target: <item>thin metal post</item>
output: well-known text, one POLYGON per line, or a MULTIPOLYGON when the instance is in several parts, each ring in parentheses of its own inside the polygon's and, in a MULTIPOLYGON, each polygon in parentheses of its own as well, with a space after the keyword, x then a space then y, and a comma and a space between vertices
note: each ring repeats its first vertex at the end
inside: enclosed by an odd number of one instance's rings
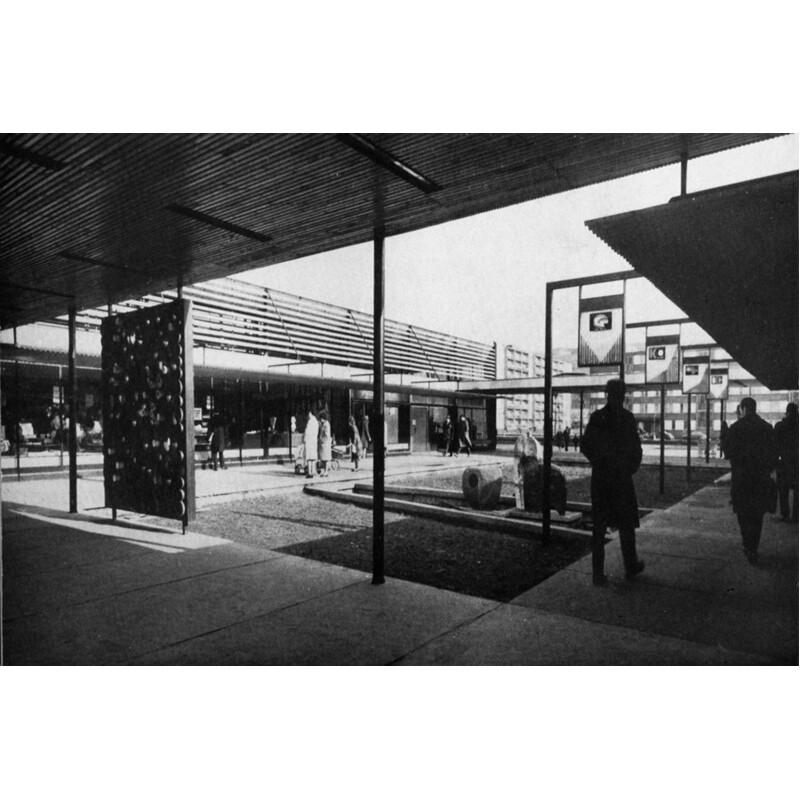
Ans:
POLYGON ((14 433, 17 477, 18 481, 21 480, 20 447, 21 445, 21 425, 20 394, 19 361, 15 359, 15 429, 14 433))
POLYGON ((706 435, 705 458, 706 464, 710 464, 710 428, 711 406, 710 400, 708 395, 706 395, 706 435))
POLYGON ((545 342, 544 406, 544 460, 542 478, 542 539, 545 543, 549 539, 551 524, 551 492, 550 487, 551 479, 553 423, 552 418, 552 309, 553 289, 547 283, 546 292, 545 342))
POLYGON ((626 337, 626 294, 627 280, 623 279, 623 310, 622 317, 621 340, 621 352, 620 375, 621 380, 625 380, 626 337))
POLYGON ((288 393, 288 415, 289 413, 288 425, 289 455, 290 463, 293 463, 293 438, 294 432, 292 429, 292 418, 294 415, 294 402, 292 386, 290 383, 288 393))
POLYGON ((59 382, 59 466, 62 470, 64 466, 64 410, 65 392, 62 374, 62 367, 58 366, 59 382))
POLYGON ((583 429, 584 405, 584 392, 581 388, 580 395, 580 408, 579 431, 579 442, 582 441, 583 429))
POLYGON ((384 508, 385 486, 385 444, 384 425, 385 417, 384 400, 384 301, 385 297, 384 240, 384 227, 380 224, 376 227, 373 250, 374 294, 373 302, 374 308, 373 389, 374 405, 373 412, 375 420, 374 438, 375 448, 373 459, 373 584, 381 584, 385 582, 384 571, 384 508))
POLYGON ((659 490, 662 495, 665 493, 665 416, 666 394, 666 388, 664 383, 662 383, 660 393, 660 431, 659 435, 660 443, 660 465, 659 490))
POLYGON ((681 196, 685 196, 687 193, 687 184, 688 162, 688 153, 684 150, 681 154, 681 196))
POLYGON ((265 427, 264 402, 263 382, 259 381, 259 422, 261 434, 262 448, 262 456, 265 460, 269 454, 269 432, 265 427))
POLYGON ((77 513, 78 509, 77 486, 77 388, 76 339, 76 308, 72 305, 69 310, 68 329, 69 333, 68 342, 69 424, 69 513, 77 513))
POLYGON ((686 475, 687 485, 691 480, 691 392, 687 396, 687 420, 686 424, 687 442, 687 452, 686 475))
POLYGON ((243 380, 239 378, 240 392, 240 418, 239 420, 240 424, 239 441, 239 461, 241 467, 243 463, 243 447, 245 431, 244 416, 244 387, 243 380))

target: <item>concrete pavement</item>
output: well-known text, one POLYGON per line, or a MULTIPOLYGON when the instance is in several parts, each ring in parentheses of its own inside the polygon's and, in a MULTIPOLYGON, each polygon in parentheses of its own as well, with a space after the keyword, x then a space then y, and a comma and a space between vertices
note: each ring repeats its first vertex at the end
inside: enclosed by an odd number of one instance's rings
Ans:
MULTIPOLYGON (((744 558, 726 486, 709 486, 666 511, 653 512, 643 520, 637 543, 648 568, 635 583, 624 582, 616 537, 607 546, 608 587, 592 587, 590 558, 583 559, 505 604, 390 578, 377 587, 366 573, 189 532, 184 536, 168 526, 145 526, 134 518, 112 525, 105 511, 93 507, 102 503, 102 484, 92 480, 80 480, 81 514, 69 516, 54 495, 67 492, 65 479, 16 483, 3 479, 3 656, 5 664, 400 664, 407 665, 528 664, 798 664, 798 528, 766 517, 759 566, 753 568, 744 558)), ((253 465, 215 473, 198 472, 198 506, 244 492, 300 491, 305 482, 283 466, 253 465)), ((407 470, 422 472, 443 467, 440 455, 389 459, 388 472, 407 470)), ((352 473, 339 471, 343 482, 352 479, 352 473)))

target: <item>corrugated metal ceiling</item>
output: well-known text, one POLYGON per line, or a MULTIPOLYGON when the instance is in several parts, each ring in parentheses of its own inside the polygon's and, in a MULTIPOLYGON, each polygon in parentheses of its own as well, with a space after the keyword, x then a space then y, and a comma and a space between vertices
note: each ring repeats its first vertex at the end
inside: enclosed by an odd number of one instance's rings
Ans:
POLYGON ((774 134, 445 134, 363 134, 369 140, 442 188, 428 194, 372 162, 333 134, 5 134, 0 137, 0 316, 4 328, 64 314, 73 302, 79 310, 174 288, 179 280, 186 284, 234 275, 243 270, 368 241, 374 234, 376 181, 380 180, 386 234, 394 235, 500 207, 678 162, 684 150, 692 158, 768 138, 774 134))

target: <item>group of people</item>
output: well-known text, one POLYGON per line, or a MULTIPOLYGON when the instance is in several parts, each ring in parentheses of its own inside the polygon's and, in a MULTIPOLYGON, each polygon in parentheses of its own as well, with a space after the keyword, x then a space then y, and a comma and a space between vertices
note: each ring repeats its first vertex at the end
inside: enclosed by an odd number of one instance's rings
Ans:
MULTIPOLYGON (((322 477, 329 475, 329 466, 333 456, 333 448, 334 444, 328 411, 322 409, 316 417, 310 409, 307 413, 305 430, 303 434, 303 457, 305 464, 305 477, 311 479, 318 474, 322 477)), ((369 428, 369 418, 365 415, 358 424, 353 414, 348 419, 348 443, 354 472, 359 470, 361 460, 366 457, 372 439, 369 428)), ((386 426, 384 426, 384 439, 386 435, 386 426)))
POLYGON ((473 420, 467 420, 465 415, 461 414, 455 425, 448 413, 442 428, 443 448, 443 455, 447 457, 457 456, 465 449, 468 457, 470 456, 475 436, 475 428, 473 420))
POLYGON ((560 449, 564 449, 569 452, 571 442, 573 444, 573 448, 576 452, 579 448, 580 439, 578 433, 572 434, 570 427, 566 427, 563 431, 557 431, 554 436, 556 446, 560 449))
MULTIPOLYGON (((725 454, 731 463, 731 503, 740 528, 745 556, 751 564, 757 563, 764 514, 774 512, 779 499, 782 520, 797 522, 798 516, 798 407, 796 403, 788 403, 785 417, 774 428, 757 414, 757 403, 752 397, 744 397, 739 406, 739 419, 729 427, 725 442, 725 454), (774 469, 777 475, 777 487, 771 476, 774 469), (791 512, 789 505, 790 492, 793 496, 791 512)), ((612 379, 606 385, 606 406, 592 413, 581 442, 581 451, 591 463, 592 541, 592 564, 593 584, 604 586, 608 579, 604 572, 604 547, 606 530, 618 529, 626 579, 632 580, 645 569, 644 561, 637 557, 635 531, 639 526, 638 504, 633 479, 642 461, 642 449, 634 415, 623 406, 627 387, 622 379, 612 379)))
POLYGON ((314 415, 313 410, 308 410, 305 428, 303 435, 303 456, 305 463, 305 478, 313 478, 318 472, 321 477, 326 477, 329 473, 329 465, 332 458, 332 450, 333 442, 328 412, 324 410, 320 411, 318 417, 314 415))

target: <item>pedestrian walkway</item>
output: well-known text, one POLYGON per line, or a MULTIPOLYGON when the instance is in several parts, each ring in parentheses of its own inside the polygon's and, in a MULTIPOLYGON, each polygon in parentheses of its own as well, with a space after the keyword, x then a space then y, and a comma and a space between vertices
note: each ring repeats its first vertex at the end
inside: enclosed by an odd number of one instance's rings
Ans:
MULTIPOLYGON (((569 664, 798 664, 798 528, 767 516, 758 567, 745 561, 725 485, 707 487, 673 507, 647 515, 638 534, 639 550, 648 567, 634 584, 624 581, 616 537, 607 545, 608 587, 592 587, 589 556, 505 604, 390 578, 375 586, 367 573, 227 541, 188 530, 185 536, 167 526, 145 525, 133 519, 112 524, 102 509, 91 510, 103 490, 99 481, 80 480, 81 514, 67 514, 55 494, 67 492, 65 479, 3 484, 3 651, 5 664, 350 664, 354 665, 569 664)), ((198 474, 198 505, 250 491, 301 491, 305 479, 263 465, 198 474)), ((389 459, 387 471, 442 469, 442 456, 389 459)), ((340 469, 342 485, 354 476, 340 469)))

